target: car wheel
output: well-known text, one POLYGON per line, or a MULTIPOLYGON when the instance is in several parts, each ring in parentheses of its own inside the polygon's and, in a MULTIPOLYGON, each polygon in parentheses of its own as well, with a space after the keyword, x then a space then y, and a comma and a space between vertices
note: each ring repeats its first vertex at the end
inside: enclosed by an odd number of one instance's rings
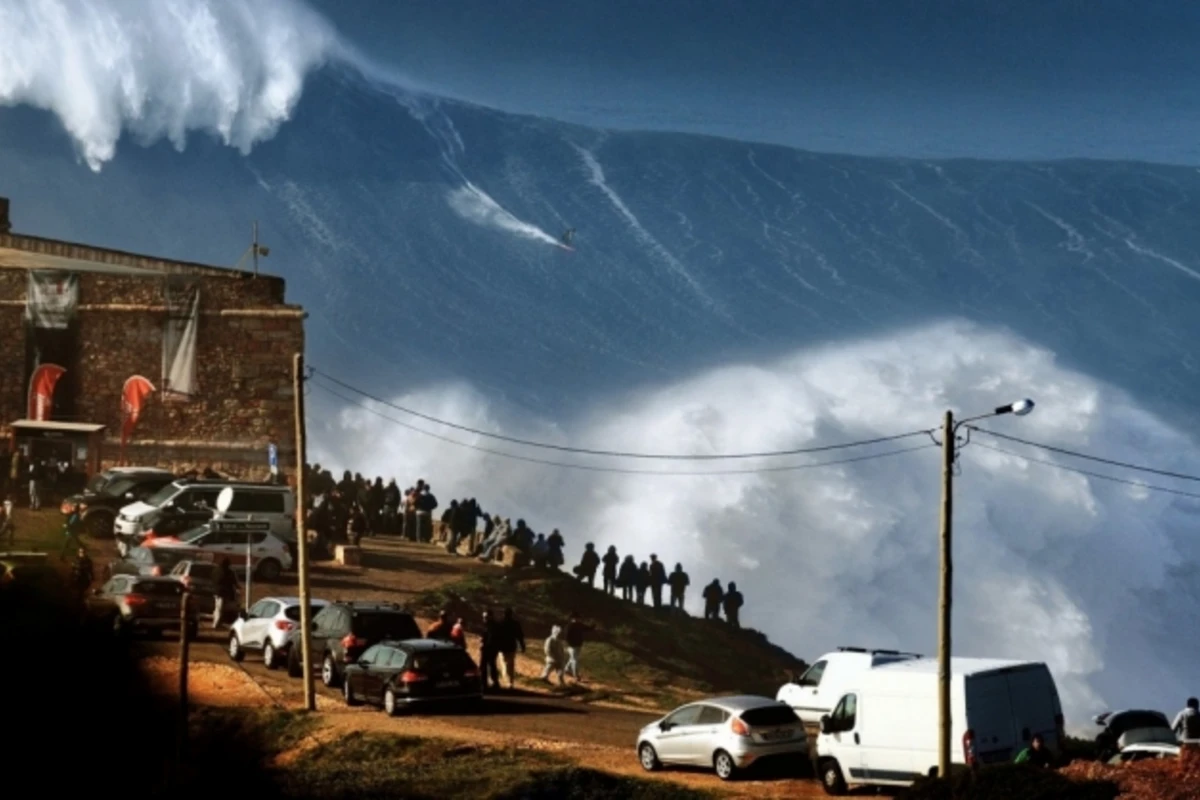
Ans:
POLYGON ((241 662, 244 656, 244 652, 241 646, 237 633, 233 632, 230 636, 228 647, 228 653, 231 659, 237 662, 241 662))
POLYGON ((385 691, 383 700, 384 700, 383 706, 385 711, 388 715, 393 717, 398 715, 402 704, 398 702, 393 688, 389 686, 385 691))
POLYGON ((716 774, 721 780, 726 781, 732 780, 737 772, 737 768, 731 755, 722 750, 718 750, 714 755, 713 763, 716 774))
POLYGON ((258 571, 259 577, 263 580, 272 582, 278 579, 282 572, 282 567, 279 561, 272 559, 265 559, 260 565, 258 571))
POLYGON ((660 769, 662 765, 658 758, 655 748, 649 743, 642 743, 638 749, 639 761, 644 770, 652 772, 660 769))
POLYGON ((321 675, 322 682, 326 687, 335 688, 338 684, 338 677, 335 663, 332 654, 326 654, 322 662, 321 675))
POLYGON ((342 692, 344 700, 347 706, 356 706, 360 705, 360 702, 354 694, 349 679, 344 679, 342 683, 342 692))
POLYGON ((278 659, 276 650, 272 642, 268 640, 263 647, 262 655, 264 666, 269 670, 275 670, 278 666, 278 659))
POLYGON ((846 794, 847 786, 839 765, 836 759, 828 759, 822 763, 820 768, 822 785, 826 794, 833 796, 840 796, 846 794))
POLYGON ((287 673, 290 678, 303 678, 303 667, 298 652, 299 648, 291 648, 288 653, 287 666, 287 673))
POLYGON ((88 516, 84 521, 84 530, 86 534, 94 538, 111 538, 114 534, 114 518, 110 515, 103 513, 95 513, 88 516))

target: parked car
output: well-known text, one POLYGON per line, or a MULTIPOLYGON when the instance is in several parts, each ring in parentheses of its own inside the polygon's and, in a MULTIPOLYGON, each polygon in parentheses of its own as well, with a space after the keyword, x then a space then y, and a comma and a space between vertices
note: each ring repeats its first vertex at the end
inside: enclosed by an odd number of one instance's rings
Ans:
POLYGON ((141 546, 145 540, 160 537, 173 537, 196 528, 213 519, 214 510, 201 507, 181 509, 169 506, 148 512, 141 520, 142 527, 136 532, 131 534, 116 534, 118 551, 123 555, 131 548, 141 546))
MULTIPOLYGON (((215 597, 217 590, 215 580, 217 567, 216 563, 184 559, 175 564, 169 575, 173 579, 180 581, 191 594, 191 602, 194 613, 198 616, 206 616, 210 618, 215 612, 215 597)), ((236 612, 236 608, 228 607, 228 616, 232 617, 236 612)), ((157 550, 151 547, 152 552, 157 550)))
MULTIPOLYGON (((247 648, 261 651, 264 664, 268 669, 275 669, 286 660, 291 641, 288 635, 299 627, 302 608, 298 597, 268 597, 260 600, 249 609, 241 611, 231 627, 228 649, 229 656, 236 661, 242 661, 247 648)), ((309 605, 314 617, 328 605, 328 601, 312 598, 309 605)))
POLYGON ((855 647, 841 647, 835 652, 827 653, 815 662, 801 675, 779 689, 776 699, 789 705, 803 721, 809 724, 817 724, 822 716, 829 714, 858 674, 867 669, 881 665, 920 658, 918 654, 904 653, 894 650, 867 649, 855 647))
POLYGON ((85 532, 95 537, 108 537, 113 535, 116 517, 122 507, 149 497, 174 480, 175 476, 169 470, 147 467, 113 467, 100 472, 89 481, 82 493, 69 496, 60 504, 63 515, 70 514, 78 504, 85 532))
POLYGON ((1103 728, 1095 737, 1098 761, 1106 762, 1128 745, 1147 741, 1174 744, 1177 740, 1166 715, 1158 711, 1143 709, 1132 709, 1113 712, 1107 712, 1094 717, 1093 722, 1103 728))
POLYGON ((218 496, 227 487, 234 489, 232 503, 222 518, 232 521, 246 520, 252 516, 255 520, 269 522, 272 533, 287 540, 294 539, 295 496, 290 487, 283 485, 241 482, 225 480, 179 479, 167 485, 144 501, 130 504, 121 508, 115 524, 117 534, 132 536, 147 529, 146 522, 153 511, 166 508, 194 510, 199 509, 215 509, 218 496))
MULTIPOLYGON (((185 590, 181 582, 169 577, 151 577, 119 575, 110 579, 100 588, 94 590, 87 600, 87 610, 90 617, 107 624, 118 636, 133 632, 143 632, 158 636, 165 630, 179 630, 182 598, 185 590)), ((189 636, 195 636, 196 622, 193 616, 189 621, 189 636)))
MULTIPOLYGON (((311 640, 311 654, 316 668, 319 664, 321 680, 327 687, 338 687, 341 683, 346 665, 356 662, 369 647, 383 641, 403 641, 422 638, 422 633, 411 613, 395 603, 372 601, 334 601, 314 616, 311 640)), ((299 631, 294 629, 289 634, 287 645, 288 653, 288 675, 299 678, 302 674, 301 648, 299 641, 299 631)))
POLYGON ((643 728, 637 738, 637 754, 642 767, 648 771, 658 770, 664 764, 711 767, 722 780, 731 780, 743 769, 771 760, 787 760, 801 766, 808 762, 808 739, 803 722, 790 706, 770 698, 755 696, 731 696, 711 699, 685 705, 643 728))
POLYGON ((357 660, 345 665, 342 685, 344 701, 351 706, 364 702, 380 706, 391 716, 399 715, 404 709, 423 704, 456 702, 479 703, 483 698, 483 687, 479 667, 462 648, 447 642, 419 639, 403 641, 384 641, 367 648, 357 660))
POLYGON ((115 575, 129 575, 160 576, 168 573, 184 557, 181 552, 169 550, 158 550, 142 547, 136 547, 129 550, 124 558, 110 561, 104 568, 103 577, 107 579, 115 575))
MULTIPOLYGON (((828 795, 844 794, 849 786, 904 786, 938 770, 938 663, 936 659, 915 659, 878 666, 860 672, 831 714, 821 719, 816 749, 818 774, 828 795)), ((1062 709, 1054 679, 1043 663, 955 657, 951 661, 952 741, 962 744, 951 753, 954 765, 1007 763, 1039 733, 1052 752, 1060 749, 1064 740, 1062 709)))
POLYGON ((275 581, 284 570, 290 570, 293 565, 291 550, 285 541, 266 531, 251 532, 224 529, 215 522, 202 525, 177 536, 159 537, 143 540, 143 548, 173 550, 184 554, 180 557, 195 561, 206 560, 216 562, 223 558, 229 558, 231 568, 237 573, 245 573, 246 553, 249 547, 251 567, 256 576, 268 581, 275 581))

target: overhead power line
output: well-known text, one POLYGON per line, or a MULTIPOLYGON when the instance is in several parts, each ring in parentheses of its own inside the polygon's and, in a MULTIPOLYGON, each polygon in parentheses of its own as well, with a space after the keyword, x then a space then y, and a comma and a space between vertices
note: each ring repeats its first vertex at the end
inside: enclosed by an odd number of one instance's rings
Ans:
POLYGON ((834 451, 901 440, 930 434, 934 429, 917 430, 900 434, 837 444, 784 450, 717 454, 676 454, 599 450, 559 445, 518 438, 490 432, 442 419, 390 402, 347 383, 315 368, 311 368, 313 373, 343 388, 372 401, 403 413, 426 421, 483 437, 529 447, 581 455, 613 457, 650 460, 707 461, 781 457, 834 451))
POLYGON ((1146 490, 1200 499, 1200 493, 1190 492, 1145 483, 1067 466, 1048 460, 1036 458, 979 442, 975 440, 972 445, 988 450, 1018 458, 1037 464, 1048 466, 1056 469, 1098 479, 1135 487, 1146 490))
POLYGON ((431 432, 385 414, 370 406, 320 383, 313 383, 317 388, 410 431, 456 446, 499 457, 523 462, 555 467, 601 473, 670 476, 722 476, 797 471, 874 460, 936 447, 929 443, 903 448, 846 458, 799 464, 728 470, 658 470, 601 466, 569 463, 531 457, 487 448, 460 441, 431 432))
POLYGON ((1196 482, 1200 482, 1200 476, 1181 473, 1150 467, 1092 455, 999 433, 970 425, 970 429, 1001 440, 1006 440, 1060 454, 1104 464, 1161 476, 1196 482))

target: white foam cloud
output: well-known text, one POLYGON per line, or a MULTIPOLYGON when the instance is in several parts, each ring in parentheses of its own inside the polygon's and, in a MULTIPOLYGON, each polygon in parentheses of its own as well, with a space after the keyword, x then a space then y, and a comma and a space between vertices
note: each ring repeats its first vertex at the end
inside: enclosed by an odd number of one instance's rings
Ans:
POLYGON ((290 115, 301 94, 305 75, 341 50, 335 32, 321 17, 298 1, 288 0, 8 0, 0 5, 0 105, 26 104, 54 112, 76 143, 81 156, 94 171, 112 158, 124 130, 144 142, 165 138, 182 150, 189 131, 205 131, 246 153, 254 144, 269 138, 290 115))
MULTIPOLYGON (((692 576, 692 609, 701 586, 715 577, 737 580, 748 595, 744 619, 809 659, 836 645, 855 644, 932 652, 935 634, 939 460, 937 449, 814 470, 719 477, 680 477, 594 474, 507 461, 421 437, 359 409, 346 409, 317 437, 313 456, 324 463, 407 480, 429 477, 446 504, 452 496, 477 496, 487 510, 527 518, 537 531, 560 527, 575 555, 588 540, 645 558, 654 551, 671 564, 681 560, 692 576)), ((1039 401, 1029 417, 995 419, 989 425, 1034 440, 1200 472, 1200 459, 1193 443, 1114 389, 1057 365, 1052 354, 1004 333, 953 321, 882 339, 824 347, 768 363, 724 367, 629 398, 599 398, 593 414, 560 427, 546 422, 514 421, 468 385, 426 387, 401 399, 412 407, 489 430, 606 449, 695 452, 770 450, 852 440, 936 426, 946 406, 972 413, 1027 395, 1039 401)), ((958 654, 1038 659, 1051 664, 1073 722, 1108 705, 1138 704, 1171 708, 1187 695, 1200 651, 1194 632, 1200 620, 1193 576, 1200 554, 1193 526, 1200 503, 1063 472, 971 445, 964 452, 956 496, 956 645, 958 654)))
POLYGON ((558 246, 559 242, 539 227, 521 220, 504 208, 488 194, 470 182, 449 192, 447 197, 450 207, 463 218, 476 224, 514 234, 520 237, 558 246))

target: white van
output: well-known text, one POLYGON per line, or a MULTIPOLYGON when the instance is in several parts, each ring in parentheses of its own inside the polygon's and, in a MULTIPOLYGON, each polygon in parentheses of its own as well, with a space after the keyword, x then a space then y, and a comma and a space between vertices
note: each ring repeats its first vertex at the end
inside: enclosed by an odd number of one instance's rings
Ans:
POLYGON ((217 498, 226 486, 234 489, 232 504, 222 518, 231 521, 253 519, 271 522, 270 532, 276 536, 294 542, 295 497, 290 487, 263 483, 233 482, 226 480, 202 480, 180 479, 169 484, 145 500, 122 507, 115 522, 115 531, 121 537, 132 537, 142 532, 142 520, 151 511, 169 505, 182 509, 200 506, 215 509, 217 498))
POLYGON ((791 706, 797 715, 807 724, 817 724, 821 717, 832 712, 834 706, 861 672, 880 665, 921 658, 918 654, 903 653, 893 650, 871 650, 855 647, 841 647, 835 652, 825 654, 808 668, 801 676, 779 688, 776 699, 791 706))
MULTIPOLYGON (((849 785, 903 786, 938 771, 938 665, 936 659, 923 659, 887 664, 862 671, 828 717, 823 718, 816 748, 818 773, 828 794, 843 794, 849 785)), ((1057 751, 1064 739, 1062 710, 1055 682, 1044 663, 953 657, 951 664, 952 761, 956 766, 1008 762, 1039 733, 1051 749, 1057 751)))

